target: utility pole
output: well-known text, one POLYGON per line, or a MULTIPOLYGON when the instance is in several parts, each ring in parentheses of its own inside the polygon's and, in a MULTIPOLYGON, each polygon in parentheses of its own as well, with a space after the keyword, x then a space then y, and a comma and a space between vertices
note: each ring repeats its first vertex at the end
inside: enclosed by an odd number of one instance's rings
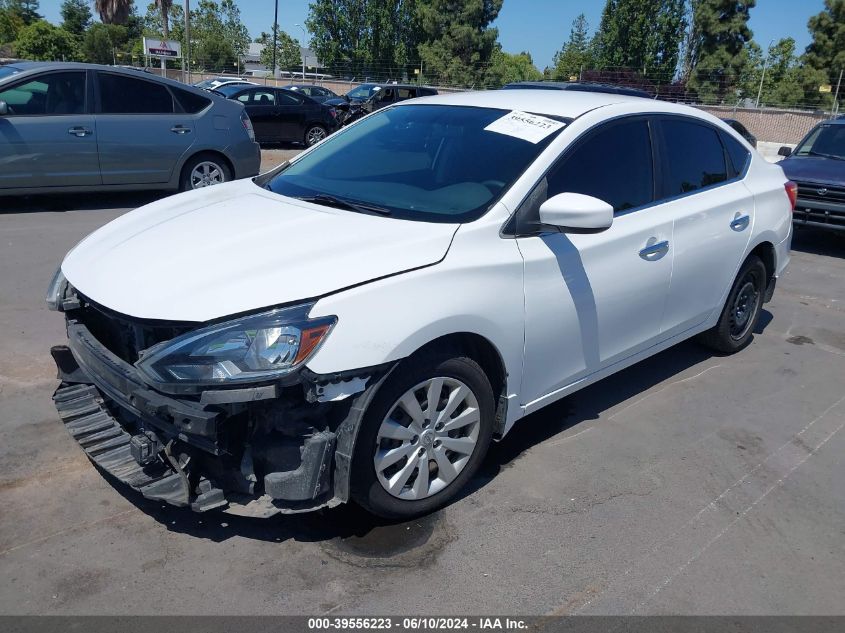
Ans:
POLYGON ((770 59, 771 55, 771 47, 775 40, 771 40, 768 47, 767 52, 767 56, 764 62, 762 74, 755 107, 759 108, 760 101, 768 63, 770 59))
POLYGON ((278 23, 278 0, 275 0, 275 9, 273 29, 273 33, 272 66, 272 73, 275 80, 276 77, 276 61, 277 45, 278 23))
MULTIPOLYGON (((304 83, 306 77, 306 46, 302 46, 302 78, 304 83)), ((302 30, 304 37, 303 43, 304 45, 308 37, 304 27, 300 24, 294 24, 302 30)))
POLYGON ((190 56, 191 52, 190 27, 190 13, 189 0, 185 0, 184 4, 185 24, 185 45, 184 60, 187 70, 187 84, 193 83, 191 81, 191 65, 190 67, 191 60, 190 56))
POLYGON ((839 110, 839 104, 838 99, 840 91, 841 84, 844 70, 840 70, 840 74, 838 80, 833 104, 834 114, 837 114, 839 110))

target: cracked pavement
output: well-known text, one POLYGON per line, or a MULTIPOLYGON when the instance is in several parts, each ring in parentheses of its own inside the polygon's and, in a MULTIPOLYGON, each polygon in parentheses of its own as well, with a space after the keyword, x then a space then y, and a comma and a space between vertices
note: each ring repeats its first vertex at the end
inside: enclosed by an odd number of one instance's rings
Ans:
POLYGON ((569 614, 842 614, 845 577, 845 240, 836 236, 799 231, 791 267, 781 282, 752 345, 736 356, 718 357, 689 341, 588 388, 520 422, 505 440, 495 446, 463 498, 438 514, 395 526, 372 520, 352 506, 311 515, 255 521, 213 513, 199 515, 149 502, 98 473, 64 432, 49 398, 56 384, 48 347, 64 339, 62 319, 44 307, 43 292, 62 255, 87 233, 129 209, 154 199, 154 193, 0 201, 0 512, 0 614, 466 614, 470 613, 569 614))

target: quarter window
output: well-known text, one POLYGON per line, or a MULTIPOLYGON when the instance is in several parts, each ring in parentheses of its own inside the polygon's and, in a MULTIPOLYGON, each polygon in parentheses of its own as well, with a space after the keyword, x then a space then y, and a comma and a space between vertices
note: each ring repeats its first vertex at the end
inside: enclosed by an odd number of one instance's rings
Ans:
POLYGON ((661 122, 665 148, 665 154, 662 161, 664 177, 663 197, 671 198, 724 182, 728 179, 723 147, 716 129, 690 121, 675 119, 665 119, 661 122))
POLYGON ((728 134, 722 133, 721 137, 731 163, 732 171, 732 175, 737 176, 742 174, 745 170, 746 165, 750 158, 750 152, 739 142, 728 134))
POLYGON ((11 115, 66 115, 81 114, 85 112, 85 72, 58 72, 40 76, 0 92, 0 101, 6 101, 11 115))
POLYGON ((635 120, 607 125, 583 140, 548 176, 548 197, 564 193, 578 193, 598 198, 612 205, 615 211, 622 211, 652 203, 654 184, 651 144, 648 123, 644 120, 635 120))
POLYGON ((106 73, 100 73, 99 78, 101 109, 103 114, 153 114, 174 113, 173 97, 165 86, 151 81, 145 81, 119 75, 106 73))

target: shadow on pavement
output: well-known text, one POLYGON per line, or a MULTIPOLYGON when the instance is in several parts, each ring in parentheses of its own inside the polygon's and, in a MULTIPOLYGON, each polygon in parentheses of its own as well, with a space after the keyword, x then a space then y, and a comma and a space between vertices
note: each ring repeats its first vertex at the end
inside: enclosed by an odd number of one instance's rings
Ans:
POLYGON ((845 257, 845 231, 838 232, 812 228, 813 227, 798 227, 794 230, 792 245, 792 250, 799 251, 810 254, 834 257, 845 257))
POLYGON ((50 212, 87 211, 122 209, 129 209, 138 207, 173 194, 173 192, 161 191, 145 191, 143 192, 126 192, 55 194, 44 194, 14 197, 0 197, 0 214, 50 212))

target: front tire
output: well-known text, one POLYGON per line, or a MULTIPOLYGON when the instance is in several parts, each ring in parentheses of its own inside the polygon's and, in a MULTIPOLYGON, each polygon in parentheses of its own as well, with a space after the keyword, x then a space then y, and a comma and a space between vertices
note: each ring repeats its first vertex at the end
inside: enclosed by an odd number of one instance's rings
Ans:
POLYGON ((760 317, 767 283, 766 269, 762 261, 756 256, 750 256, 743 265, 735 280, 716 326, 701 335, 700 341, 707 346, 721 353, 734 353, 746 347, 750 342, 760 317))
POLYGON ((365 414, 355 447, 351 475, 351 493, 354 500, 373 514, 390 519, 409 519, 438 509, 453 499, 475 473, 486 455, 491 440, 495 407, 493 393, 489 380, 479 365, 469 357, 441 355, 421 358, 413 363, 406 362, 382 385, 365 414))

